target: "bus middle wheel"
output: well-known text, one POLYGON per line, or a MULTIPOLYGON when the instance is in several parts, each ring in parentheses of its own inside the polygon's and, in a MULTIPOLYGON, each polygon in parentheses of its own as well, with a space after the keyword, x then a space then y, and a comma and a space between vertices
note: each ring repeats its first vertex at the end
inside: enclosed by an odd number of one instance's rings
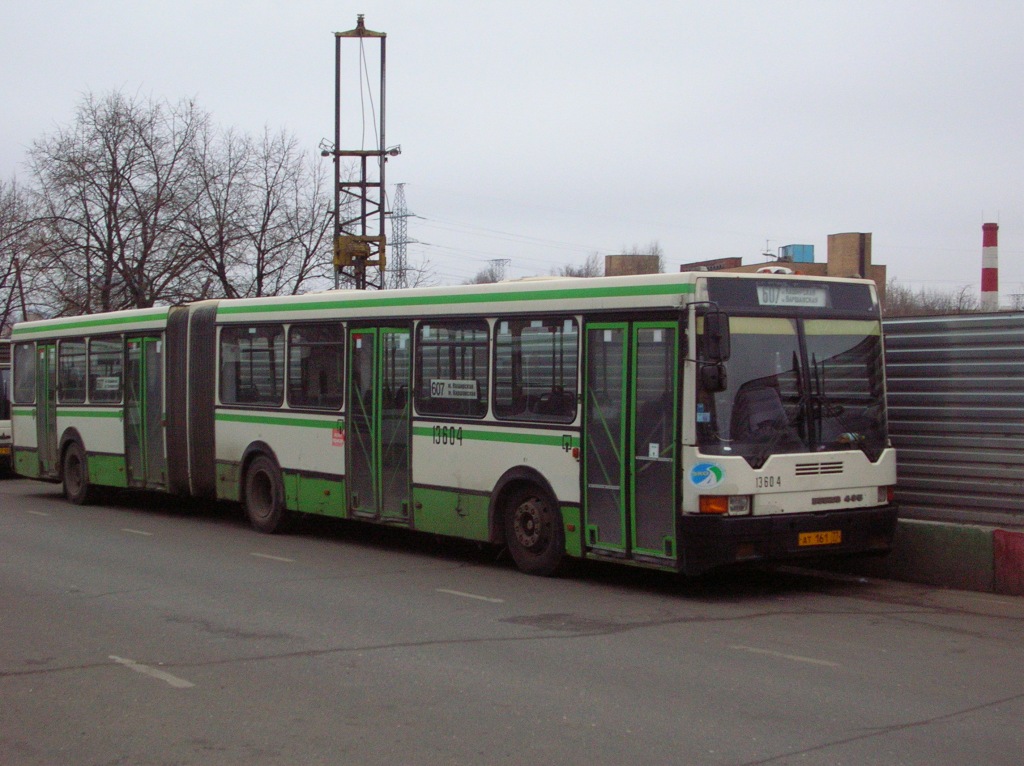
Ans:
POLYGON ((548 494, 533 486, 525 486, 511 492, 504 507, 504 521, 507 546, 518 568, 525 573, 549 577, 558 570, 565 554, 565 541, 561 513, 555 502, 548 494))
POLYGON ((285 506, 283 485, 279 470, 275 462, 265 455, 259 455, 252 460, 245 474, 243 489, 243 501, 247 516, 252 526, 261 532, 272 533, 284 531, 288 517, 285 506))
POLYGON ((66 448, 63 456, 62 473, 62 484, 63 492, 67 500, 76 505, 82 505, 88 503, 91 497, 91 488, 88 477, 88 471, 85 453, 81 446, 76 442, 71 442, 66 448))

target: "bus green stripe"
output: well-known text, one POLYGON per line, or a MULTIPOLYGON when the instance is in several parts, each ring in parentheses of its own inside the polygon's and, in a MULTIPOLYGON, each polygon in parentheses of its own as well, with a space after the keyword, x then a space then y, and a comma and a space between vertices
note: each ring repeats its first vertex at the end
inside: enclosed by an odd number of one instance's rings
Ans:
POLYGON ((166 311, 151 315, 124 317, 119 316, 91 319, 78 317, 64 322, 56 322, 40 327, 15 327, 12 331, 12 336, 17 336, 35 334, 46 334, 75 329, 82 329, 128 325, 135 326, 150 322, 166 322, 168 313, 166 311))
MULTIPOLYGON (((78 410, 67 409, 63 407, 58 407, 56 411, 58 417, 81 417, 104 418, 112 418, 116 419, 121 417, 121 409, 111 409, 109 408, 92 410, 86 409, 78 410)), ((28 409, 19 407, 12 410, 12 415, 20 417, 34 417, 36 413, 33 407, 28 409)))
POLYGON ((377 307, 391 308, 438 305, 442 306, 484 304, 500 302, 513 302, 628 297, 690 294, 696 290, 692 283, 681 284, 620 286, 532 291, 435 295, 414 295, 410 296, 358 298, 343 300, 309 301, 240 306, 223 303, 218 307, 218 317, 234 314, 289 312, 314 310, 346 309, 350 310, 377 307))
POLYGON ((215 416, 216 421, 225 422, 284 426, 327 429, 334 429, 338 427, 338 422, 343 419, 336 417, 332 420, 320 420, 304 417, 296 417, 240 414, 224 412, 218 412, 215 416))
MULTIPOLYGON (((498 431, 476 430, 462 427, 462 439, 476 441, 524 444, 543 446, 552 446, 565 447, 564 435, 559 434, 537 433, 521 433, 506 431, 498 431)), ((435 434, 433 426, 415 426, 412 434, 416 436, 432 438, 435 434)), ((570 447, 580 447, 580 437, 567 435, 570 441, 570 447)))
POLYGON ((121 418, 122 414, 121 409, 86 410, 70 410, 59 407, 56 412, 58 417, 108 418, 116 419, 121 418))

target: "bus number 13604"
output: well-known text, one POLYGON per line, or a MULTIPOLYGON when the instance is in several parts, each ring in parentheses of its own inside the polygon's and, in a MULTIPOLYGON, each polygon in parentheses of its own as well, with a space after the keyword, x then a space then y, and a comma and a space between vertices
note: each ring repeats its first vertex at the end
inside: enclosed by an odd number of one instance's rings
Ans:
POLYGON ((435 425, 432 430, 432 439, 434 444, 453 445, 461 445, 463 441, 463 431, 462 427, 446 426, 435 425))

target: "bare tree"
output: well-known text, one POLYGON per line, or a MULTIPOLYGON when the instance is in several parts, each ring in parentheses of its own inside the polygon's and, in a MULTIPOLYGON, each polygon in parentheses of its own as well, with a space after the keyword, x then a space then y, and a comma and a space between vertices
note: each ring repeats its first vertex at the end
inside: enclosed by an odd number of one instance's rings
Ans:
POLYGON ((889 280, 885 287, 885 303, 883 309, 884 315, 888 317, 956 314, 976 312, 980 309, 978 298, 971 286, 965 285, 951 291, 921 288, 916 291, 910 287, 899 283, 895 280, 889 280))
POLYGON ((259 143, 230 131, 218 135, 208 130, 201 135, 194 154, 194 173, 200 189, 197 205, 186 214, 185 233, 191 247, 197 251, 199 269, 203 276, 196 288, 196 297, 249 297, 300 293, 312 287, 327 287, 331 282, 330 200, 327 173, 322 163, 300 152, 296 139, 282 132, 273 135, 267 130, 259 143))
POLYGON ((645 248, 634 244, 631 248, 623 248, 622 253, 626 255, 646 255, 658 257, 658 273, 664 273, 665 269, 665 258, 663 249, 657 240, 653 240, 645 248))
POLYGON ((330 214, 332 205, 331 192, 332 175, 318 156, 308 155, 301 162, 300 172, 289 190, 290 201, 288 206, 287 225, 292 242, 287 285, 289 294, 298 294, 311 289, 323 289, 333 285, 333 219, 330 214))
POLYGON ((196 299, 215 297, 240 297, 234 281, 242 269, 246 244, 245 217, 247 213, 249 194, 248 175, 251 152, 249 139, 232 130, 218 133, 208 124, 198 133, 192 156, 192 173, 198 188, 195 203, 186 211, 181 230, 182 241, 195 255, 198 266, 191 292, 196 299))
POLYGON ((297 142, 283 134, 272 135, 266 130, 262 142, 254 148, 249 183, 251 193, 249 214, 245 220, 245 232, 247 243, 247 270, 244 294, 254 296, 275 295, 287 290, 289 249, 291 244, 288 216, 289 193, 297 184, 298 167, 296 163, 297 142))
POLYGON ((196 135, 209 119, 189 100, 172 105, 136 99, 115 92, 105 97, 85 96, 72 125, 34 143, 29 154, 41 211, 36 228, 42 250, 60 267, 51 271, 44 297, 54 314, 87 313, 123 308, 152 306, 155 302, 180 300, 183 276, 195 265, 190 249, 182 247, 179 233, 185 212, 194 202, 198 193, 191 176, 189 159, 196 135))
POLYGON ((601 256, 595 252, 588 256, 583 264, 572 264, 564 265, 552 271, 552 274, 565 277, 599 277, 604 275, 604 268, 602 262, 601 256))
POLYGON ((429 259, 424 257, 418 259, 415 263, 406 265, 406 286, 412 288, 427 287, 432 286, 437 284, 437 278, 432 265, 429 259))
POLYGON ((503 280, 505 275, 505 262, 502 258, 488 262, 488 265, 478 271, 471 279, 467 280, 465 284, 486 284, 499 282, 503 280))
POLYGON ((28 310, 23 274, 27 263, 33 262, 29 257, 29 229, 30 223, 29 200, 14 181, 7 183, 0 179, 0 337, 8 336, 13 322, 26 317, 28 310))
POLYGON ((330 196, 326 168, 310 154, 301 151, 295 137, 266 130, 258 141, 232 130, 219 131, 193 102, 162 103, 112 93, 104 97, 85 96, 71 125, 37 141, 29 152, 35 195, 41 209, 32 228, 37 260, 52 262, 36 288, 49 314, 87 313, 215 297, 242 297, 289 294, 331 285, 330 196))

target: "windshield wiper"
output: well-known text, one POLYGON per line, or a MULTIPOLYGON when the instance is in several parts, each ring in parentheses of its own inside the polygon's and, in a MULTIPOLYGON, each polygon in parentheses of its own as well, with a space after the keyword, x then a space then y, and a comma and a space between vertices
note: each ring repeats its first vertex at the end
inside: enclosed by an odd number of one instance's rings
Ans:
POLYGON ((810 392, 802 395, 801 409, 809 416, 809 441, 813 447, 819 450, 828 449, 858 449, 865 450, 867 436, 852 428, 847 418, 847 410, 845 406, 825 393, 825 362, 818 362, 816 355, 812 354, 811 361, 810 392), (827 419, 833 419, 838 422, 840 432, 836 436, 825 441, 825 424, 827 419))

